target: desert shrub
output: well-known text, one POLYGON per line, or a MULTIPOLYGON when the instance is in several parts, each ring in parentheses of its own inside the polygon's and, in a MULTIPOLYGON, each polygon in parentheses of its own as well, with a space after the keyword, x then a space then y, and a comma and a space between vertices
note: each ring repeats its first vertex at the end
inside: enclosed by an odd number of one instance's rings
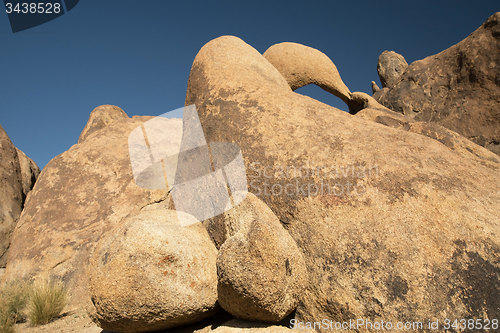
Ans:
POLYGON ((43 325, 48 323, 60 315, 67 302, 68 298, 63 282, 59 280, 51 281, 46 278, 34 281, 27 307, 27 312, 30 323, 34 326, 43 325))
POLYGON ((6 284, 2 289, 0 293, 4 304, 4 307, 6 311, 14 321, 16 323, 25 321, 26 317, 24 310, 26 306, 29 296, 30 296, 31 286, 28 282, 20 281, 13 281, 6 284))
POLYGON ((14 319, 11 317, 4 300, 2 298, 0 301, 0 333, 14 333, 14 319))
POLYGON ((14 323, 23 321, 27 318, 24 311, 30 292, 30 286, 28 283, 20 281, 13 281, 4 285, 0 291, 0 333, 7 333, 14 332, 14 323))

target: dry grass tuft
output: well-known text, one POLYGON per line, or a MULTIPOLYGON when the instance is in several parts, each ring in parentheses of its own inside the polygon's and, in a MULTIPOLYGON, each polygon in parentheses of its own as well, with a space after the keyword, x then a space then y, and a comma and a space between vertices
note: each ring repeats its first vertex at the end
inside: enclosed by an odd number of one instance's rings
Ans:
POLYGON ((62 281, 58 280, 50 281, 46 278, 34 282, 28 303, 27 312, 30 323, 34 326, 43 325, 48 323, 60 315, 68 300, 68 296, 62 281))
POLYGON ((26 282, 18 281, 13 281, 4 286, 0 292, 0 333, 9 333, 14 332, 14 324, 18 322, 22 322, 26 320, 26 316, 24 312, 30 293, 31 289, 30 285, 26 282))

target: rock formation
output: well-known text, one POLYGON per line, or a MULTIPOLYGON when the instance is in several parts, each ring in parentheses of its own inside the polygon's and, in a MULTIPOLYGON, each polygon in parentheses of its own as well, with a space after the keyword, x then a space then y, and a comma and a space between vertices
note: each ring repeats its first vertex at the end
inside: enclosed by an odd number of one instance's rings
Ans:
MULTIPOLYGON (((120 108, 108 105, 95 108, 76 145, 48 163, 28 196, 36 169, 13 145, 0 127, 1 233, 6 237, 19 217, 8 254, 7 268, 2 280, 27 279, 42 274, 61 277, 68 287, 73 307, 86 306, 101 327, 126 332, 138 332, 169 328, 196 322, 217 312, 218 304, 238 318, 277 322, 291 315, 296 322, 311 323, 327 318, 333 326, 320 325, 319 331, 331 331, 336 323, 357 322, 354 331, 369 330, 363 323, 391 323, 420 321, 424 331, 427 319, 500 318, 500 214, 500 157, 461 135, 490 148, 498 142, 498 81, 500 13, 495 14, 467 39, 435 56, 411 64, 398 79, 391 58, 385 64, 383 87, 372 96, 348 90, 331 60, 321 52, 292 42, 273 45, 263 55, 237 37, 224 36, 208 42, 197 54, 190 73, 185 105, 196 105, 207 143, 230 142, 240 146, 246 170, 249 193, 245 200, 223 214, 199 223, 179 227, 168 190, 148 190, 135 185, 128 144, 129 134, 151 117, 128 117, 120 108), (347 102, 350 114, 292 91, 313 82, 347 102), (19 218, 24 196, 29 197, 19 218)), ((238 319, 213 328, 200 323, 204 331, 229 332, 243 331, 284 332, 290 328, 245 322, 238 319)), ((182 137, 181 120, 161 119, 176 138, 182 137)), ((211 194, 208 188, 199 190, 199 197, 211 194)))
POLYGON ((0 268, 5 268, 7 261, 7 255, 11 240, 11 236, 16 226, 25 202, 26 197, 33 187, 36 180, 40 172, 38 166, 20 150, 15 147, 1 125, 0 126, 0 268))
POLYGON ((99 243, 90 265, 90 289, 95 309, 92 314, 94 319, 102 328, 119 332, 148 332, 162 330, 196 322, 212 315, 217 311, 217 282, 216 263, 217 251, 207 232, 201 223, 192 224, 187 227, 181 227, 176 211, 152 206, 147 207, 137 215, 126 219, 121 227, 112 232, 99 243))
POLYGON ((372 93, 375 94, 376 92, 380 91, 380 89, 377 84, 373 81, 371 81, 372 89, 372 93))
POLYGON ((273 45, 262 55, 282 74, 293 91, 309 84, 314 84, 342 99, 347 105, 350 99, 350 92, 346 85, 344 84, 336 67, 329 57, 317 50, 300 44, 287 42, 273 45))
POLYGON ((418 121, 434 122, 456 132, 500 155, 500 12, 493 15, 480 27, 466 38, 457 44, 437 54, 412 63, 404 72, 398 81, 387 89, 377 92, 374 96, 381 104, 395 111, 409 116, 418 121))
POLYGON ((395 84, 408 66, 407 62, 403 56, 393 51, 389 51, 385 50, 378 58, 377 71, 383 88, 390 87, 395 84))
POLYGON ((195 104, 208 142, 233 142, 241 147, 249 182, 249 190, 267 204, 293 238, 304 255, 310 281, 308 287, 304 289, 295 315, 296 319, 313 321, 319 317, 342 321, 358 318, 396 322, 416 318, 495 318, 500 316, 499 264, 500 246, 497 235, 500 231, 499 203, 500 165, 494 154, 481 149, 481 158, 466 149, 459 152, 440 142, 441 134, 437 133, 434 138, 380 124, 355 116, 293 92, 287 81, 265 57, 237 37, 224 36, 207 43, 196 56, 189 79, 186 105, 195 104))
MULTIPOLYGON (((2 282, 14 279, 27 279, 40 274, 47 274, 64 279, 71 296, 71 306, 78 307, 91 305, 88 287, 88 264, 97 242, 109 232, 122 223, 127 216, 138 212, 147 205, 164 200, 167 195, 166 190, 148 190, 138 187, 134 181, 129 155, 128 138, 129 133, 151 117, 120 118, 112 122, 95 121, 98 119, 113 119, 116 109, 106 107, 110 114, 104 112, 98 117, 91 116, 89 121, 99 127, 98 131, 88 124, 83 131, 92 134, 80 136, 85 139, 73 146, 69 150, 54 158, 46 165, 30 195, 12 238, 12 244, 9 251, 7 267, 2 282)), ((179 119, 166 120, 177 124, 179 119)))
POLYGON ((78 143, 81 143, 87 139, 87 137, 112 123, 116 120, 128 118, 127 114, 120 108, 116 106, 112 105, 101 105, 93 110, 90 115, 87 123, 85 127, 82 131, 79 137, 78 143))

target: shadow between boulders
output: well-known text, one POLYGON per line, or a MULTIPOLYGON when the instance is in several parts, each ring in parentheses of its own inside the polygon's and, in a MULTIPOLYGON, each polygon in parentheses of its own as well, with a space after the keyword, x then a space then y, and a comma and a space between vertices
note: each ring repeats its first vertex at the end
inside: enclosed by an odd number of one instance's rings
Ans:
MULTIPOLYGON (((295 311, 294 311, 280 322, 273 323, 255 322, 239 319, 233 316, 229 313, 223 310, 221 310, 215 315, 209 318, 203 320, 195 324, 159 331, 155 331, 155 333, 208 333, 222 326, 232 328, 250 329, 251 328, 265 328, 271 326, 281 326, 289 328, 291 319, 295 318, 295 311)), ((107 330, 103 330, 99 333, 120 333, 107 330)))

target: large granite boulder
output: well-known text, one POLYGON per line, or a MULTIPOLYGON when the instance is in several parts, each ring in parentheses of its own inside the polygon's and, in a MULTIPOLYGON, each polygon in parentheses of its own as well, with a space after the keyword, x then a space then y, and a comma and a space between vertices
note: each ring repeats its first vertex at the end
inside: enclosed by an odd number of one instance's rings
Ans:
POLYGON ((489 17, 484 24, 466 38, 457 44, 437 54, 412 63, 404 72, 397 82, 387 89, 383 89, 375 94, 376 99, 382 104, 395 111, 412 117, 418 121, 435 122, 462 135, 478 144, 487 148, 500 155, 500 12, 489 17))
POLYGON ((287 81, 274 66, 256 50, 236 37, 224 36, 211 41, 200 50, 194 61, 188 84, 186 105, 195 104, 208 142, 233 142, 241 147, 249 183, 249 190, 266 203, 294 239, 304 255, 310 281, 304 291, 294 317, 306 323, 324 317, 341 323, 358 319, 396 323, 421 318, 498 318, 500 314, 500 263, 500 217, 497 210, 500 200, 500 165, 491 152, 483 151, 484 158, 461 154, 434 138, 380 124, 347 113, 292 91, 287 81))
MULTIPOLYGON (((129 155, 128 136, 136 128, 153 117, 128 117, 109 122, 104 127, 97 121, 98 130, 94 130, 92 126, 86 126, 85 131, 90 134, 80 143, 73 146, 67 151, 52 159, 42 171, 33 190, 30 194, 17 227, 12 237, 12 244, 9 251, 7 268, 2 280, 27 279, 40 274, 45 274, 62 278, 70 293, 71 306, 78 307, 91 304, 88 286, 88 263, 97 242, 108 232, 121 224, 128 215, 138 213, 144 206, 167 199, 167 190, 147 190, 136 185, 133 174, 129 155)), ((179 119, 164 119, 168 122, 179 123, 179 119)))
POLYGON ((100 241, 91 261, 90 268, 90 290, 94 307, 91 311, 91 316, 104 329, 119 332, 151 332, 194 323, 212 315, 218 310, 217 301, 217 280, 216 265, 217 251, 207 232, 201 223, 194 223, 185 227, 181 226, 176 212, 151 205, 136 215, 125 220, 122 225, 100 241))
POLYGON ((7 260, 7 255, 10 243, 12 233, 15 227, 21 213, 24 198, 21 167, 19 162, 18 153, 4 129, 0 126, 0 268, 5 267, 7 260))
MULTIPOLYGON (((217 230, 226 231, 227 237, 220 248, 217 260, 218 290, 219 303, 226 311, 239 318, 257 321, 277 322, 282 320, 292 312, 298 305, 302 291, 306 286, 308 281, 306 268, 303 256, 293 239, 283 227, 278 219, 266 205, 252 193, 248 193, 247 197, 239 205, 224 213, 218 220, 222 222, 219 228, 213 226, 207 229, 217 236, 217 230)), ((224 235, 212 237, 216 239, 224 238, 224 235)))

